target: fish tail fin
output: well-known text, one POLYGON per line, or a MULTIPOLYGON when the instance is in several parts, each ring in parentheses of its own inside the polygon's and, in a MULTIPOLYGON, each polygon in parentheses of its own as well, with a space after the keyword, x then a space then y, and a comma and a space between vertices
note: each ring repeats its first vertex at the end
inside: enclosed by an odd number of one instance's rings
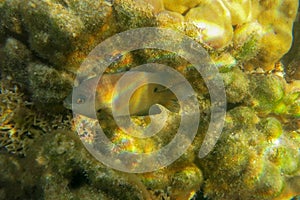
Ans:
POLYGON ((177 99, 176 99, 170 98, 172 99, 169 99, 163 103, 160 105, 162 105, 170 111, 174 113, 178 113, 180 110, 180 105, 177 99))

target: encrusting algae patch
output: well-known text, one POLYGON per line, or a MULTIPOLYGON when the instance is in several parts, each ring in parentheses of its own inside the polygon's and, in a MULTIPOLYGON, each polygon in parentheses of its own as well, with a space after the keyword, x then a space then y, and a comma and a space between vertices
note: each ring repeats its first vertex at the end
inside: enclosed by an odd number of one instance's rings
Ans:
MULTIPOLYGON (((182 200, 194 199, 221 200, 286 200, 300 198, 300 105, 299 63, 300 20, 296 17, 299 9, 299 0, 251 0, 190 0, 186 1, 162 0, 117 0, 113 1, 99 0, 0 0, 0 74, 1 80, 0 105, 0 199, 159 199, 182 200), (200 111, 200 121, 197 135, 185 153, 171 165, 152 172, 133 174, 121 172, 107 167, 87 152, 80 140, 90 143, 95 141, 92 128, 95 123, 99 122, 106 135, 112 142, 111 151, 141 153, 148 153, 159 149, 170 142, 175 134, 180 122, 180 112, 167 112, 169 117, 160 133, 152 137, 143 139, 126 134, 115 122, 110 112, 97 112, 98 119, 89 118, 85 112, 72 118, 72 112, 63 106, 65 100, 72 92, 72 86, 79 87, 97 77, 97 71, 91 71, 91 67, 86 67, 81 71, 77 71, 84 60, 95 47, 106 39, 123 31, 143 27, 169 28, 189 36, 206 50, 219 71, 225 86, 227 107, 224 129, 213 151, 203 158, 197 156, 210 121, 210 94, 201 76, 189 62, 172 52, 153 49, 141 49, 125 53, 116 51, 112 57, 104 57, 109 61, 114 61, 105 71, 105 75, 108 79, 145 63, 157 63, 164 64, 178 71, 189 81, 196 93, 200 111), (72 83, 78 73, 83 74, 76 84, 72 83)), ((140 104, 131 117, 135 124, 145 127, 151 121, 144 109, 141 115, 138 109, 150 107, 140 104)), ((103 103, 102 109, 110 106, 103 103)), ((136 101, 141 98, 137 94, 136 101)), ((97 59, 92 64, 97 65, 97 59)))

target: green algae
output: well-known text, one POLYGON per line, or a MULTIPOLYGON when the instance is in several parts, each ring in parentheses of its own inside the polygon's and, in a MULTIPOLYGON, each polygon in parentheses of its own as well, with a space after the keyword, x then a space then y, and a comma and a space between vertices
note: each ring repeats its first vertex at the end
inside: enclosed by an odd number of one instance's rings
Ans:
POLYGON ((283 84, 282 80, 278 77, 273 75, 268 75, 266 76, 262 75, 258 75, 256 76, 252 76, 251 79, 251 88, 250 88, 252 99, 254 106, 259 112, 266 113, 272 112, 279 101, 283 98, 284 94, 283 84))
POLYGON ((258 43, 258 39, 253 35, 254 36, 251 36, 246 40, 242 46, 235 50, 233 54, 238 62, 241 63, 243 63, 249 61, 249 60, 254 58, 257 54, 259 49, 258 43))
POLYGON ((223 73, 221 74, 225 84, 226 92, 226 97, 228 102, 231 103, 237 103, 242 102, 248 95, 249 97, 249 82, 248 78, 242 71, 237 68, 235 68, 226 73, 223 73))

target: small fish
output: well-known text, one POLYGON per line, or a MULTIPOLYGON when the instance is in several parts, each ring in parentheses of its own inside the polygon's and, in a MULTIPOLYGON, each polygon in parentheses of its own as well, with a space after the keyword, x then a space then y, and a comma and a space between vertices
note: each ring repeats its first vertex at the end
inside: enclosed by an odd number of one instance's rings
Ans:
MULTIPOLYGON (((92 78, 84 81, 77 87, 73 89, 73 93, 66 98, 64 102, 65 107, 73 110, 73 112, 84 115, 88 117, 93 117, 95 112, 95 111, 104 110, 109 113, 112 113, 112 102, 116 103, 116 113, 124 109, 126 103, 122 101, 122 97, 130 95, 129 106, 129 111, 131 116, 144 116, 149 115, 149 110, 152 105, 158 104, 163 106, 173 112, 179 112, 180 106, 174 93, 168 88, 161 85, 147 82, 147 80, 152 80, 153 76, 163 79, 166 79, 161 72, 159 76, 155 76, 155 72, 149 72, 134 71, 130 72, 126 72, 126 75, 130 83, 122 85, 117 95, 113 99, 113 92, 116 85, 120 78, 125 74, 125 72, 113 74, 103 74, 98 83, 98 77, 92 78), (137 88, 131 95, 129 94, 131 88, 137 88), (95 108, 93 108, 92 104, 93 99, 95 99, 95 108), (96 88, 96 94, 92 93, 96 88), (141 85, 141 82, 148 83, 141 85)), ((151 110, 151 114, 157 114, 161 112, 158 106, 153 110, 151 110)), ((122 111, 120 115, 122 117, 122 111)))

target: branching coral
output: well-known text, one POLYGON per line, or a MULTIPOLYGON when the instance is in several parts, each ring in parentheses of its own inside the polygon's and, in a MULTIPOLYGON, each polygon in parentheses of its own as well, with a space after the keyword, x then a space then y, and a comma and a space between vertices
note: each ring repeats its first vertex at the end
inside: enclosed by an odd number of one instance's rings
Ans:
POLYGON ((9 152, 21 155, 24 155, 32 142, 31 139, 38 136, 42 132, 48 132, 47 122, 38 117, 29 109, 27 107, 22 97, 22 94, 18 93, 17 88, 13 91, 4 88, 1 82, 1 91, 0 98, 1 102, 0 135, 0 147, 8 150, 9 152))
POLYGON ((5 149, 11 153, 20 155, 25 156, 33 141, 40 136, 58 128, 67 127, 70 122, 63 120, 62 115, 48 117, 44 114, 36 111, 32 109, 32 103, 26 101, 22 93, 20 93, 17 87, 7 89, 8 83, 5 84, 1 82, 0 105, 0 147, 5 149))

